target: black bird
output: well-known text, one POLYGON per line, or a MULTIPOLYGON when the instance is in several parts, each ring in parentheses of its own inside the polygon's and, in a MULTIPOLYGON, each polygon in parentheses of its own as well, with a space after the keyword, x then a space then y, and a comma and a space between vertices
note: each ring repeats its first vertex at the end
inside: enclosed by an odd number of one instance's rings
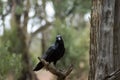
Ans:
MULTIPOLYGON (((54 65, 56 65, 56 62, 62 57, 63 57, 65 50, 64 46, 64 42, 61 35, 57 35, 55 43, 51 46, 49 47, 45 54, 42 55, 44 56, 40 57, 50 63, 53 62, 54 65)), ((34 71, 37 71, 44 67, 43 63, 41 62, 39 62, 35 68, 34 71)))

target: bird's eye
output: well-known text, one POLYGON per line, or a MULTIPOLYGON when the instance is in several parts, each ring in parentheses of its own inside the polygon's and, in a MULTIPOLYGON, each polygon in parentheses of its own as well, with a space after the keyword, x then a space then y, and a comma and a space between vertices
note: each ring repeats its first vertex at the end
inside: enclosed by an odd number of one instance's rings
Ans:
POLYGON ((58 36, 58 40, 61 40, 60 36, 59 38, 58 36))

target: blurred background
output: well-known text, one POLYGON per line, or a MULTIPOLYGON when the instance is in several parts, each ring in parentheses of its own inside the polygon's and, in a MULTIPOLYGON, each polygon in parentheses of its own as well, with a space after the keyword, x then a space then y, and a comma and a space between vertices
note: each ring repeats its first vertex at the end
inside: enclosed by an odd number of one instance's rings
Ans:
POLYGON ((44 69, 41 70, 37 72, 33 72, 32 70, 36 65, 36 64, 40 61, 36 58, 39 57, 47 50, 49 46, 55 42, 56 37, 59 33, 63 37, 66 50, 65 53, 64 57, 59 60, 57 64, 57 68, 62 69, 67 69, 70 64, 74 64, 74 68, 71 74, 69 75, 68 80, 87 80, 88 73, 89 67, 89 38, 90 22, 89 17, 90 19, 91 0, 0 0, 0 80, 24 80, 26 79, 21 78, 27 74, 34 73, 36 74, 38 79, 41 80, 55 80, 56 77, 49 72, 44 69))

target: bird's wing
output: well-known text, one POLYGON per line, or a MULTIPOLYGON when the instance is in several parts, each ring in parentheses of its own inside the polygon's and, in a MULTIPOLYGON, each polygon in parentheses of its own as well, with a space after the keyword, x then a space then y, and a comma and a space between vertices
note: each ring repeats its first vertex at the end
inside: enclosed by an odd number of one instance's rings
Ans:
POLYGON ((46 52, 45 51, 45 55, 44 53, 42 57, 44 59, 51 57, 53 53, 54 53, 56 48, 55 45, 51 45, 53 46, 50 46, 46 52))

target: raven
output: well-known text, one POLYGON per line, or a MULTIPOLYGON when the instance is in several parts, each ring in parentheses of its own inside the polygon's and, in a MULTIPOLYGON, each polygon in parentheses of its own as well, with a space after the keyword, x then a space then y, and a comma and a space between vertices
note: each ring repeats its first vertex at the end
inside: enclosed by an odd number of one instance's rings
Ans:
MULTIPOLYGON (((54 44, 48 48, 48 50, 44 53, 46 54, 43 54, 41 58, 50 63, 53 62, 54 65, 56 65, 56 62, 62 57, 63 57, 65 50, 64 46, 64 42, 61 35, 57 35, 56 40, 54 44)), ((44 67, 44 64, 41 62, 39 62, 35 68, 34 71, 37 71, 44 67)))

